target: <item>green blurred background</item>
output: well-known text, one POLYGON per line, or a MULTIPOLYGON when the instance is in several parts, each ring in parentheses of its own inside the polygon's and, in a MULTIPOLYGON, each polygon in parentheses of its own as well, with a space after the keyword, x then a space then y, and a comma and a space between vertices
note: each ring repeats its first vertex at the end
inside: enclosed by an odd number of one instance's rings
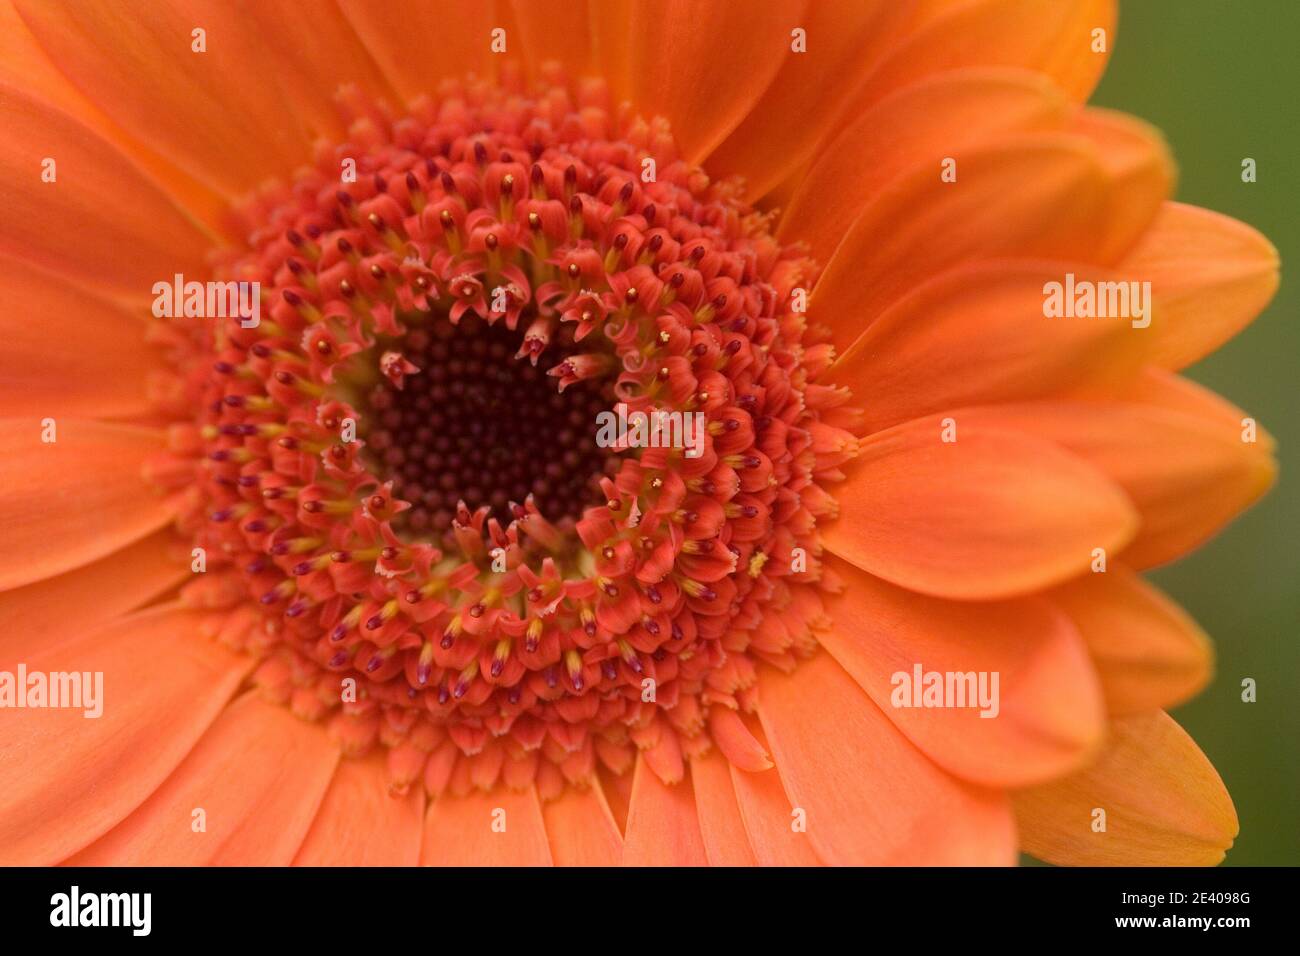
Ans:
POLYGON ((1300 865, 1300 719, 1300 576, 1296 553, 1300 524, 1300 367, 1300 325, 1296 318, 1300 284, 1300 0, 1130 0, 1122 5, 1110 66, 1091 102, 1132 113, 1164 130, 1180 170, 1176 198, 1239 218, 1265 233, 1281 252, 1283 281, 1279 293, 1264 314, 1235 340, 1187 371, 1190 377, 1225 396, 1259 421, 1279 442, 1280 481, 1266 498, 1197 552, 1150 575, 1194 616, 1215 641, 1218 661, 1215 679, 1197 699, 1173 712, 1218 768, 1235 800, 1242 830, 1224 865, 1300 865), (1240 683, 1245 676, 1257 680, 1258 702, 1242 703, 1240 683), (1249 156, 1257 161, 1257 183, 1241 182, 1241 160, 1249 156))

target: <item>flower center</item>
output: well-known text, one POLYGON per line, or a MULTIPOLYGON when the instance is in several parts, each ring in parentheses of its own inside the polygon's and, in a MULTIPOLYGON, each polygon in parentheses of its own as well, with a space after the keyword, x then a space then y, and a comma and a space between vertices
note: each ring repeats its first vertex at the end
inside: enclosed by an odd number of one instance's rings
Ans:
POLYGON ((327 719, 348 753, 386 745, 395 791, 422 777, 429 792, 537 780, 545 792, 604 769, 624 772, 639 749, 665 781, 682 777, 684 756, 716 743, 732 760, 749 760, 757 748, 736 713, 751 710, 758 663, 788 668, 816 647, 813 629, 822 626, 816 522, 835 508, 826 488, 855 449, 847 390, 815 384, 834 358, 827 336, 793 307, 817 275, 813 262, 771 239, 767 217, 739 201, 736 184, 716 182, 676 158, 665 127, 609 111, 599 89, 552 87, 527 94, 470 81, 398 118, 369 105, 353 125, 358 141, 336 145, 286 187, 262 193, 246 212, 251 246, 222 265, 222 278, 261 284, 260 323, 173 324, 162 335, 173 347, 199 420, 173 430, 176 449, 198 454, 192 507, 179 523, 211 557, 205 597, 234 606, 222 637, 261 657, 256 683, 308 719, 327 719), (631 416, 673 415, 700 425, 696 442, 596 441, 597 415, 617 407, 631 416))
MULTIPOLYGON (((447 322, 407 334, 401 345, 401 356, 418 370, 395 382, 387 379, 370 390, 362 420, 373 423, 362 432, 379 476, 394 479, 394 493, 413 507, 395 518, 394 526, 412 537, 425 536, 444 543, 461 500, 472 509, 487 505, 490 517, 509 525, 515 508, 532 496, 538 509, 558 526, 571 529, 587 507, 602 501, 598 478, 617 469, 617 459, 596 444, 596 420, 613 402, 612 389, 585 382, 560 393, 554 379, 517 351, 536 359, 543 349, 528 350, 519 334, 470 316, 454 326, 447 322)), ((571 345, 571 328, 563 330, 571 345)))

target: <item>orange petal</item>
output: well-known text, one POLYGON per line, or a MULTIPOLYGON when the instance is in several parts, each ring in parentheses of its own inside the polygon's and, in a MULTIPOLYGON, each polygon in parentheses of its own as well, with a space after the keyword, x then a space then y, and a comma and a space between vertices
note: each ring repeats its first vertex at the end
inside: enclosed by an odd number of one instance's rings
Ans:
POLYGON ((94 629, 138 607, 191 575, 188 566, 175 560, 168 549, 175 544, 171 530, 166 530, 152 535, 81 568, 19 588, 0 593, 0 619, 8 623, 0 638, 0 666, 23 660, 94 629))
MULTIPOLYGON (((378 98, 392 103, 395 98, 388 79, 359 37, 352 21, 334 4, 317 4, 307 13, 296 3, 274 2, 221 6, 220 31, 248 42, 250 50, 260 43, 261 55, 271 57, 276 65, 268 73, 279 100, 264 107, 268 120, 277 117, 282 124, 290 117, 303 127, 312 142, 321 137, 339 141, 349 131, 340 115, 338 91, 345 87, 367 99, 366 107, 378 98), (278 42, 278 38, 292 38, 292 42, 278 42)), ((405 3, 399 8, 386 8, 392 32, 402 32, 409 11, 419 5, 405 3)), ((444 60, 445 45, 434 51, 429 46, 430 37, 442 36, 440 31, 420 37, 426 43, 423 60, 444 60)), ((181 0, 188 4, 198 4, 205 19, 210 19, 208 0, 181 0)), ((444 5, 439 5, 444 24, 448 21, 444 5)), ((261 89, 260 99, 269 99, 265 88, 261 89)))
POLYGON ((965 262, 994 258, 1089 259, 1096 242, 1095 212, 1104 201, 1107 179, 1095 147, 1080 137, 1054 133, 1022 134, 992 145, 974 147, 957 158, 957 181, 944 182, 939 163, 924 163, 899 178, 861 210, 817 282, 811 298, 810 317, 831 327, 836 345, 844 348, 892 303, 926 279, 965 262))
POLYGON ((997 262, 970 264, 939 275, 898 301, 860 335, 833 366, 832 380, 871 397, 864 405, 864 430, 874 431, 947 408, 987 401, 1006 401, 1075 392, 1105 394, 1131 381, 1139 373, 1150 340, 1126 319, 1068 319, 1044 317, 1045 284, 1065 281, 1066 274, 1076 275, 1076 282, 1099 282, 1115 278, 1083 265, 997 262))
POLYGON ((715 748, 700 756, 691 758, 691 774, 700 832, 709 865, 716 867, 725 866, 754 866, 756 862, 740 812, 731 778, 730 762, 715 748))
POLYGON ((102 287, 143 299, 155 282, 177 273, 205 274, 204 252, 211 240, 167 198, 141 169, 78 120, 14 88, 0 85, 0 114, 6 134, 0 140, 0 206, 6 210, 5 228, 0 237, 0 253, 90 286, 102 287), (55 182, 42 182, 41 175, 43 158, 55 160, 55 182))
POLYGON ((634 4, 625 12, 598 0, 592 5, 603 64, 618 64, 613 75, 615 93, 625 92, 644 115, 667 117, 684 159, 699 163, 730 134, 753 109, 791 52, 791 31, 802 24, 806 0, 770 0, 758 5, 740 0, 712 0, 707 5, 688 0, 663 0, 654 4, 634 4))
POLYGON ((73 115, 92 126, 99 120, 98 111, 73 87, 39 46, 12 4, 7 1, 0 3, 0 82, 8 86, 23 89, 37 98, 73 115))
POLYGON ((16 260, 0 256, 0 333, 6 344, 0 355, 0 401, 9 417, 80 416, 98 418, 124 418, 144 415, 152 409, 146 393, 146 379, 160 365, 144 343, 145 323, 120 306, 16 260))
POLYGON ((1101 741, 1105 720, 1101 690, 1083 642, 1067 616, 1037 597, 998 602, 955 602, 931 598, 893 587, 833 557, 827 565, 844 580, 844 592, 827 601, 826 609, 834 624, 817 638, 912 743, 950 773, 990 787, 1023 786, 1051 779, 1077 768, 1091 756, 1101 741), (985 675, 987 695, 982 701, 973 689, 965 707, 913 707, 915 668, 925 672, 985 675))
POLYGON ((163 434, 157 430, 63 418, 56 422, 56 442, 42 443, 43 422, 33 419, 0 419, 0 444, 6 451, 0 458, 0 526, 5 529, 4 547, 0 552, 0 590, 39 581, 103 557, 156 530, 172 518, 173 508, 144 484, 140 470, 145 459, 163 448, 163 434))
POLYGON ((1083 638, 1100 677, 1108 711, 1116 716, 1172 707, 1192 697, 1208 684, 1213 670, 1213 648, 1208 638, 1184 610, 1129 569, 1113 564, 1105 573, 1087 574, 1050 592, 1049 598, 1069 614, 1083 638))
MULTIPOLYGON (((1163 204, 1172 193, 1175 177, 1174 163, 1167 144, 1159 130, 1149 124, 1115 111, 1090 108, 1078 112, 1071 121, 1071 131, 1084 136, 1096 145, 1107 176, 1104 204, 1094 211, 1100 237, 1091 254, 1091 261, 1109 265, 1117 262, 1133 248, 1155 219, 1163 204)), ((1146 276, 1132 275, 1127 278, 1142 279, 1146 276)))
POLYGON ((431 804, 426 815, 420 858, 421 866, 552 866, 552 857, 536 788, 531 787, 523 792, 502 788, 487 792, 475 789, 462 797, 444 795, 431 804))
MULTIPOLYGON (((1154 366, 1148 366, 1119 396, 1126 401, 1156 406, 1200 418, 1215 419, 1222 427, 1244 429, 1248 417, 1245 412, 1215 392, 1171 371, 1154 366)), ((1276 442, 1269 433, 1260 428, 1256 433, 1257 443, 1270 453, 1276 449, 1276 442)))
POLYGON ((890 59, 867 81, 862 98, 878 97, 933 73, 969 66, 1008 66, 1025 68, 1046 74, 1075 102, 1085 102, 1104 70, 1115 35, 1116 0, 1079 0, 1067 4, 1042 2, 1038 0, 979 0, 958 6, 897 47, 890 59), (1094 30, 1105 30, 1105 52, 1093 52, 1094 30))
POLYGON ((818 654, 788 675, 769 670, 762 676, 759 714, 789 800, 806 814, 807 835, 819 857, 830 865, 1011 865, 1015 860, 1016 835, 1006 797, 955 780, 924 757, 899 731, 829 654, 818 654))
POLYGON ((635 768, 625 836, 624 864, 630 866, 703 866, 708 864, 690 778, 673 785, 664 784, 645 762, 644 757, 639 754, 635 768))
POLYGON ((450 4, 405 4, 400 9, 364 0, 338 0, 342 12, 371 58, 394 89, 408 101, 419 95, 433 95, 441 79, 473 73, 482 76, 495 76, 498 62, 506 59, 519 61, 522 50, 512 48, 509 27, 492 2, 461 2, 450 4), (492 29, 506 28, 506 53, 492 54, 492 29))
POLYGON ((510 0, 510 8, 522 41, 523 50, 533 70, 549 61, 557 61, 565 67, 570 77, 580 77, 588 74, 593 58, 593 39, 590 32, 588 4, 583 0, 510 0))
MULTIPOLYGON (((92 8, 67 0, 15 0, 19 12, 41 46, 77 88, 134 139, 148 144, 183 172, 230 197, 239 197, 274 174, 286 174, 310 158, 311 122, 329 107, 333 86, 312 90, 320 105, 316 110, 293 95, 318 71, 303 72, 308 64, 336 58, 337 47, 318 43, 323 29, 317 21, 331 21, 338 14, 322 5, 308 17, 286 4, 207 4, 187 2, 98 5, 92 8), (293 18, 292 28, 275 34, 293 36, 293 43, 269 44, 262 30, 276 9, 293 18), (192 30, 205 29, 207 52, 192 51, 192 30)), ((352 67, 352 63, 330 63, 320 69, 352 67)))
POLYGON ((292 860, 317 814, 340 755, 321 726, 298 719, 287 708, 266 702, 251 691, 229 705, 171 776, 134 812, 99 840, 66 862, 75 866, 287 866, 292 860))
POLYGON ((765 771, 773 766, 768 754, 759 741, 755 738, 739 715, 725 706, 711 707, 709 718, 709 730, 714 742, 731 763, 749 772, 765 771))
MULTIPOLYGON (((807 815, 796 811, 782 784, 780 773, 770 770, 749 773, 732 763, 730 773, 736 802, 757 863, 764 866, 823 866, 822 860, 814 849, 807 831, 807 815)), ((756 736, 762 736, 761 728, 755 727, 756 736)), ((751 717, 748 722, 758 723, 751 717)))
MULTIPOLYGON (((224 707, 254 662, 251 658, 234 654, 198 634, 205 615, 168 606, 143 612, 24 657, 28 673, 103 672, 101 717, 85 718, 83 709, 5 709, 0 755, 0 865, 53 865, 97 839, 144 802, 180 763, 224 707)), ((188 807, 179 826, 188 829, 188 807)))
POLYGON ((1161 711, 1116 719, 1111 725, 1108 745, 1095 764, 1075 776, 1013 795, 1023 850, 1043 860, 1061 865, 1110 866, 1176 866, 1213 865, 1221 861, 1239 830, 1233 803, 1217 772, 1182 728, 1161 711), (1105 832, 1096 831, 1097 809, 1105 811, 1105 832))
POLYGON ((1064 580, 1088 567, 1094 548, 1116 549, 1128 542, 1136 528, 1136 513, 1121 491, 1097 469, 1041 439, 979 425, 956 413, 954 442, 942 441, 947 419, 932 418, 907 423, 864 439, 858 460, 848 466, 848 479, 836 492, 840 516, 823 531, 824 546, 862 569, 903 587, 940 597, 990 599, 1025 594, 1064 580))
POLYGON ((758 866, 823 866, 806 831, 794 829, 802 826, 775 770, 753 773, 737 769, 733 764, 730 769, 737 804, 758 866))
POLYGON ((931 170, 938 170, 943 157, 963 155, 966 150, 1011 134, 1062 128, 1066 119, 1066 102, 1059 90, 1040 74, 1004 69, 969 69, 935 75, 900 90, 851 118, 823 148, 801 179, 780 222, 778 234, 785 241, 808 241, 811 255, 819 262, 827 263, 860 210, 901 174, 924 164, 931 170))
POLYGON ((73 86, 41 47, 9 0, 0 3, 0 84, 25 91, 34 98, 74 117, 137 162, 182 207, 202 219, 205 224, 219 228, 227 213, 225 201, 212 191, 198 184, 139 142, 131 139, 73 86))
POLYGON ((1160 299, 1163 308, 1151 325, 1154 360, 1167 368, 1182 368, 1210 353, 1237 334, 1261 312, 1274 295, 1279 281, 1278 252, 1264 236, 1245 224, 1211 211, 1167 201, 1140 242, 1124 259, 1120 268, 1135 277, 1152 283, 1152 294, 1160 299))
POLYGON ((804 29, 806 53, 793 53, 794 37, 788 34, 783 50, 765 54, 780 58, 780 70, 754 107, 725 141, 708 157, 707 168, 714 177, 744 176, 747 196, 751 200, 766 193, 797 168, 836 131, 835 119, 846 100, 922 15, 917 5, 896 3, 892 0, 856 0, 847 4, 811 2, 803 16, 789 26, 804 29), (792 128, 791 117, 797 117, 797 127, 792 128))
POLYGON ((300 866, 415 866, 419 861, 425 800, 423 787, 414 786, 403 796, 390 794, 384 754, 376 751, 361 759, 344 759, 340 761, 322 803, 292 864, 300 866))
POLYGON ((552 856, 557 866, 616 866, 622 861, 623 839, 598 782, 593 779, 592 784, 583 788, 567 787, 559 797, 543 804, 542 810, 552 856))
POLYGON ((1143 405, 1115 403, 1039 402, 990 407, 953 413, 959 420, 990 427, 1009 428, 1055 442, 1091 463, 1123 488, 1140 513, 1141 528, 1122 558, 1126 563, 1140 568, 1168 562, 1197 547, 1263 494, 1275 479, 1276 467, 1265 442, 1244 442, 1242 425, 1143 405))

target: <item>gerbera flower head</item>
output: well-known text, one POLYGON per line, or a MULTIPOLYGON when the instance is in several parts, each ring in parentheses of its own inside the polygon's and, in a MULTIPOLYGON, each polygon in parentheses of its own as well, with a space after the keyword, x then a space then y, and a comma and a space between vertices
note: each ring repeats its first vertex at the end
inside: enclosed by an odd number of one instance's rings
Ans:
POLYGON ((1216 862, 1237 830, 1232 804, 1212 767, 1163 710, 1204 686, 1211 656, 1200 630, 1135 572, 1186 553, 1261 494, 1272 478, 1271 442, 1247 416, 1173 373, 1243 328, 1273 294, 1276 254, 1248 226, 1168 201, 1173 168, 1158 135, 1130 118, 1082 107, 1114 33, 1113 4, 978 0, 859 3, 489 3, 400 10, 349 1, 303 15, 291 5, 85 9, 22 1, 0 5, 6 55, 0 97, 15 134, 0 149, 6 173, 48 153, 44 183, 18 188, 0 239, 0 288, 25 307, 2 365, 6 407, 0 608, 27 627, 0 645, 0 665, 105 674, 108 700, 94 722, 54 708, 19 711, 0 759, 0 859, 57 863, 1010 863, 1019 846, 1053 862, 1216 862), (1132 316, 1053 318, 1043 300, 1053 282, 1122 288, 1149 284, 1132 316), (930 707, 929 673, 981 700, 930 707))
POLYGON ((833 506, 826 488, 855 448, 848 389, 816 385, 834 351, 792 306, 792 293, 816 279, 811 261, 772 239, 766 218, 675 154, 665 125, 612 116, 602 85, 534 87, 451 81, 404 118, 363 111, 367 141, 337 144, 278 194, 263 192, 253 248, 225 265, 222 280, 258 283, 265 319, 177 320, 166 327, 197 422, 176 425, 173 443, 203 455, 198 472, 162 467, 190 496, 181 524, 215 560, 200 588, 242 591, 258 611, 247 638, 263 658, 253 681, 306 717, 327 717, 348 752, 386 745, 394 791, 420 780, 436 796, 456 773, 482 788, 539 782, 544 796, 592 778, 598 759, 618 773, 631 768, 639 748, 665 784, 682 780, 686 757, 715 741, 750 770, 771 765, 737 714, 763 660, 787 668, 815 647, 808 628, 822 619, 815 524, 833 506), (614 407, 660 432, 649 447, 597 445, 595 422, 614 407))

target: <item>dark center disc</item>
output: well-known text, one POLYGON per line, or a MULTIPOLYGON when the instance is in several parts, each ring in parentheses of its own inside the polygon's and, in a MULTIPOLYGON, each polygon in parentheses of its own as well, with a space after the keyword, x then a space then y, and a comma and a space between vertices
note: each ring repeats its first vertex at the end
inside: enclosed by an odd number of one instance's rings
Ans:
POLYGON ((611 406, 607 384, 577 383, 559 392, 556 380, 543 370, 556 362, 549 354, 537 368, 526 358, 516 358, 522 333, 467 316, 458 326, 441 321, 433 332, 413 331, 400 344, 401 353, 421 371, 405 376, 401 390, 386 381, 372 390, 369 397, 373 426, 365 438, 381 477, 394 480, 394 493, 413 505, 395 522, 402 530, 438 538, 449 529, 459 500, 473 509, 486 504, 503 524, 510 523, 509 502, 522 503, 531 493, 542 515, 560 526, 579 518, 585 508, 603 500, 598 482, 611 455, 596 444, 597 414, 611 406))

